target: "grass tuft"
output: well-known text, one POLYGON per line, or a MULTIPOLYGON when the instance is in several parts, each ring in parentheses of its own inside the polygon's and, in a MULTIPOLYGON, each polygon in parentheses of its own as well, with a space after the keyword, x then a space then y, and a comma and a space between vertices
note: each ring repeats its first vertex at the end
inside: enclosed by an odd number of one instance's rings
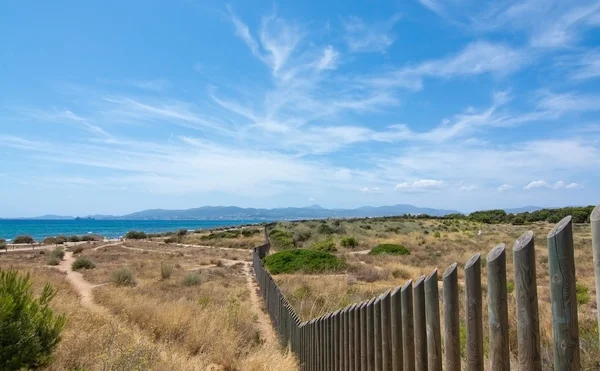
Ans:
POLYGON ((396 244, 381 244, 373 248, 369 253, 369 255, 409 255, 410 253, 408 249, 405 246, 396 244))

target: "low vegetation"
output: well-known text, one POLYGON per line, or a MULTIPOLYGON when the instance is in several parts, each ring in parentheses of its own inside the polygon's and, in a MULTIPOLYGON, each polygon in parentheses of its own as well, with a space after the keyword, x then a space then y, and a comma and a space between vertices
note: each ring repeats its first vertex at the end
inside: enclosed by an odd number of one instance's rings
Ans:
POLYGON ((292 273, 296 272, 313 273, 329 272, 339 270, 344 268, 345 264, 343 260, 330 253, 322 251, 302 249, 295 249, 293 250, 281 251, 267 256, 264 260, 265 265, 272 274, 292 273))
POLYGON ((369 255, 406 255, 410 254, 409 250, 405 246, 396 244, 381 244, 373 248, 369 253, 369 255))
POLYGON ((269 239, 273 247, 277 250, 286 250, 295 248, 296 246, 293 236, 291 232, 278 229, 274 229, 269 232, 269 239))
POLYGON ((341 246, 348 248, 354 248, 358 246, 358 242, 354 236, 343 236, 340 242, 341 246))
POLYGON ((201 277, 194 273, 189 273, 184 277, 183 284, 186 286, 194 286, 198 285, 202 282, 201 277))
POLYGON ((74 270, 87 269, 91 269, 95 268, 95 264, 90 260, 86 258, 80 257, 79 256, 72 264, 72 269, 74 270))
POLYGON ((65 254, 64 249, 61 247, 57 247, 51 251, 50 256, 51 257, 58 259, 59 261, 63 259, 65 254))
POLYGON ((125 236, 126 239, 138 240, 145 239, 148 237, 145 232, 132 230, 132 231, 127 232, 125 236))
POLYGON ((333 252, 337 251, 337 248, 335 242, 330 237, 329 239, 321 241, 316 242, 310 247, 315 250, 329 252, 333 252))
POLYGON ((161 277, 163 279, 169 279, 171 276, 173 272, 174 268, 173 264, 168 263, 164 262, 161 262, 161 269, 160 267, 161 277))
POLYGON ((0 270, 0 369, 12 370, 27 369, 36 369, 50 365, 53 360, 54 352, 61 339, 60 335, 66 323, 66 318, 62 315, 56 315, 50 307, 50 303, 56 294, 56 290, 47 283, 38 298, 34 297, 30 275, 20 275, 14 270, 0 270))
POLYGON ((35 243, 35 241, 32 236, 26 235, 18 235, 20 236, 16 236, 12 241, 13 244, 30 244, 35 243))
POLYGON ((126 268, 120 268, 112 273, 110 278, 112 283, 118 286, 135 286, 136 282, 131 271, 126 268))

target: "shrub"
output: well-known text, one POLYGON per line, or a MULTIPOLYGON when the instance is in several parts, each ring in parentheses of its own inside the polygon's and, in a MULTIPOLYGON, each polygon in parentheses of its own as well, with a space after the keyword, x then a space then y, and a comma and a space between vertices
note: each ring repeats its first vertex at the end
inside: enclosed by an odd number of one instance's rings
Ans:
POLYGON ((168 244, 172 243, 176 243, 177 242, 177 238, 176 238, 172 236, 170 237, 168 237, 163 241, 168 244))
POLYGON ((337 249, 335 243, 332 239, 326 239, 328 240, 319 241, 312 244, 311 248, 315 250, 323 251, 328 252, 333 252, 337 251, 337 249))
POLYGON ((187 235, 188 231, 185 229, 179 229, 176 233, 176 234, 178 237, 182 237, 186 235, 187 235))
POLYGON ((7 244, 5 239, 1 239, 0 237, 0 249, 7 249, 7 244))
POLYGON ((246 237, 250 237, 254 235, 260 234, 261 231, 258 229, 243 229, 241 232, 242 236, 246 237))
POLYGON ((67 237, 63 235, 60 235, 55 238, 56 242, 56 244, 63 244, 67 242, 67 237))
POLYGON ((95 264, 93 262, 86 258, 78 257, 72 264, 72 268, 73 270, 86 269, 91 269, 95 268, 95 264))
POLYGON ((323 234, 330 235, 335 233, 335 230, 327 224, 321 224, 318 229, 319 234, 323 234))
POLYGON ((78 242, 80 241, 80 237, 76 235, 71 235, 73 236, 68 237, 68 242, 78 242))
POLYGON ((60 260, 62 260, 64 257, 65 253, 63 249, 59 247, 52 250, 51 254, 51 257, 54 257, 60 260))
POLYGON ((54 266, 55 266, 59 265, 61 260, 58 258, 54 256, 50 256, 47 261, 47 265, 54 266))
POLYGON ((100 240, 100 236, 93 234, 86 234, 88 235, 84 235, 81 237, 81 241, 91 242, 94 241, 98 241, 100 240))
POLYGON ((345 267, 345 262, 339 259, 334 255, 327 252, 309 249, 297 249, 278 252, 268 256, 264 260, 266 267, 272 274, 291 273, 300 271, 308 273, 317 273, 330 270, 337 270, 345 267))
POLYGON ((131 271, 126 268, 121 268, 112 272, 111 277, 111 282, 118 286, 135 286, 136 282, 131 271))
POLYGON ((399 268, 392 271, 392 276, 397 279, 399 278, 406 279, 410 278, 410 272, 402 268, 399 268))
POLYGON ((380 255, 384 254, 391 255, 406 255, 410 254, 409 250, 405 246, 396 244, 381 244, 373 248, 369 253, 369 255, 380 255))
POLYGON ((525 223, 525 219, 523 217, 519 216, 515 217, 514 217, 511 222, 512 225, 524 225, 525 223))
POLYGON ((127 233, 125 236, 126 239, 146 239, 147 237, 146 233, 142 231, 137 231, 133 230, 128 232, 127 233))
POLYGON ((19 235, 21 236, 17 236, 13 239, 13 243, 16 244, 31 244, 35 242, 35 241, 31 236, 27 235, 19 235))
POLYGON ((285 231, 278 229, 273 229, 269 234, 269 238, 271 242, 276 249, 283 250, 292 249, 296 247, 295 243, 293 239, 293 236, 291 232, 285 231))
POLYGON ((170 278, 173 272, 174 267, 172 264, 161 262, 161 275, 162 279, 166 279, 170 278))
POLYGON ((193 273, 189 273, 184 277, 183 284, 186 286, 195 286, 200 284, 201 282, 201 277, 198 275, 193 273))
POLYGON ((72 254, 78 254, 82 252, 83 252, 84 249, 83 246, 75 246, 69 249, 74 253, 72 254))
POLYGON ((576 284, 576 292, 577 300, 578 304, 582 305, 588 303, 590 299, 589 291, 587 287, 585 286, 580 284, 576 284))
POLYGON ((63 315, 56 316, 49 307, 50 302, 57 292, 47 283, 38 299, 34 297, 31 288, 30 275, 20 276, 13 270, 9 270, 0 272, 0 333, 0 368, 10 370, 43 368, 51 364, 53 359, 52 355, 61 338, 60 334, 66 323, 66 319, 63 315))
POLYGON ((435 239, 436 238, 440 238, 441 236, 440 232, 438 231, 437 230, 434 234, 435 239))
POLYGON ((309 229, 305 227, 303 228, 299 228, 294 231, 294 240, 300 242, 304 242, 311 238, 312 233, 310 229, 309 229))
POLYGON ((341 245, 345 247, 352 248, 356 248, 354 247, 358 246, 358 242, 355 237, 351 236, 346 236, 341 239, 341 245))
POLYGON ((55 237, 46 237, 43 241, 42 243, 45 245, 53 245, 57 243, 56 241, 57 241, 55 237))

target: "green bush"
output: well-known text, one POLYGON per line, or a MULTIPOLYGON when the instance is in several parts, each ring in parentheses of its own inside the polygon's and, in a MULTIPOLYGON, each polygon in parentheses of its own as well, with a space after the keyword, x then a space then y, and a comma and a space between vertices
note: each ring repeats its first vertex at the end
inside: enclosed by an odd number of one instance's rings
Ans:
POLYGON ((7 244, 5 239, 1 239, 0 237, 0 249, 7 249, 7 244))
POLYGON ((63 235, 59 235, 58 237, 57 235, 55 239, 56 243, 57 244, 62 244, 66 243, 68 239, 67 237, 63 235))
POLYGON ((62 260, 64 257, 65 253, 63 249, 64 248, 58 247, 53 250, 52 251, 50 254, 51 257, 54 257, 60 260, 62 260))
POLYGON ((241 232, 242 236, 246 237, 250 237, 254 235, 260 234, 262 232, 258 229, 243 229, 241 232))
POLYGON ((358 242, 354 236, 346 236, 341 239, 341 244, 343 247, 354 248, 357 246, 358 246, 358 242))
POLYGON ((330 235, 335 233, 335 229, 334 229, 330 226, 327 224, 321 224, 318 229, 318 231, 321 235, 322 234, 330 235))
POLYGON ((174 267, 172 264, 161 262, 161 275, 162 279, 166 279, 170 278, 173 272, 174 268, 174 267))
POLYGON ((68 242, 79 242, 81 240, 80 237, 76 235, 73 235, 68 238, 68 242))
POLYGON ((79 257, 72 264, 72 268, 73 270, 86 269, 91 269, 95 268, 95 264, 87 258, 79 257))
POLYGON ((42 243, 45 245, 53 245, 57 243, 56 241, 57 241, 55 237, 46 237, 43 241, 42 243))
POLYGON ((54 256, 50 256, 47 260, 47 265, 54 266, 55 266, 59 265, 61 260, 58 258, 54 256))
POLYGON ((269 237, 270 241, 275 248, 279 250, 283 250, 292 249, 296 247, 293 237, 292 233, 288 231, 284 231, 279 229, 274 229, 269 233, 269 237))
POLYGON ((373 248, 369 253, 369 255, 380 255, 384 254, 389 255, 406 255, 410 254, 409 250, 405 246, 396 244, 381 244, 373 248))
POLYGON ((171 236, 172 237, 168 237, 163 241, 168 244, 173 243, 175 243, 179 240, 175 237, 171 236))
POLYGON ((39 298, 35 298, 32 292, 30 279, 29 275, 21 276, 14 270, 0 271, 0 369, 5 370, 36 369, 43 368, 51 364, 54 350, 60 341, 60 334, 66 323, 66 319, 63 315, 56 316, 49 307, 50 302, 57 292, 50 285, 46 284, 39 298))
POLYGON ((590 299, 589 290, 586 286, 580 284, 576 284, 576 292, 577 300, 578 304, 582 305, 588 303, 590 299))
POLYGON ((72 253, 74 254, 78 254, 82 252, 83 252, 84 249, 83 246, 75 246, 71 248, 70 247, 70 251, 74 252, 72 253))
POLYGON ((35 241, 31 236, 27 235, 21 235, 15 237, 12 242, 15 244, 31 244, 35 242, 35 241))
POLYGON ((89 234, 81 236, 81 241, 91 242, 94 241, 98 241, 100 240, 100 236, 93 234, 89 234))
POLYGON ((436 238, 440 238, 441 236, 440 232, 438 231, 437 230, 434 234, 435 239, 436 238))
POLYGON ((111 282, 118 286, 135 286, 136 282, 131 271, 126 268, 121 268, 111 273, 111 282))
POLYGON ((264 259, 265 266, 272 274, 291 273, 296 272, 317 273, 325 271, 344 269, 346 265, 344 261, 339 259, 333 254, 326 252, 309 249, 295 249, 275 253, 268 256, 264 259))
POLYGON ((128 232, 127 233, 125 236, 126 239, 146 239, 147 237, 146 233, 142 231, 137 231, 133 230, 128 232))
POLYGON ((319 241, 312 244, 311 249, 328 252, 333 252, 337 251, 336 245, 334 241, 331 239, 326 239, 328 240, 319 241))
POLYGON ((193 273, 189 273, 184 277, 183 284, 186 286, 195 286, 200 284, 201 282, 201 277, 198 275, 193 273))
POLYGON ((524 218, 520 216, 517 216, 513 218, 511 222, 512 225, 523 225, 525 224, 525 220, 524 218))

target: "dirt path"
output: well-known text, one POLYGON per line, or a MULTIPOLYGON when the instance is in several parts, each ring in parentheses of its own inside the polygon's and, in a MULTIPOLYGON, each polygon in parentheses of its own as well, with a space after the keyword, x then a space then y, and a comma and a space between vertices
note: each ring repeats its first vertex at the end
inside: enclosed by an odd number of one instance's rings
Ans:
POLYGON ((122 244, 123 243, 119 241, 119 242, 110 243, 108 244, 100 245, 92 249, 95 251, 99 250, 101 248, 113 246, 117 246, 122 244))
POLYGON ((176 246, 185 247, 201 248, 212 249, 218 249, 236 251, 246 252, 251 253, 252 251, 251 249, 233 248, 204 245, 200 245, 186 244, 177 243, 176 246))
POLYGON ((257 326, 260 332, 262 338, 265 342, 265 344, 272 345, 277 345, 277 339, 273 327, 267 314, 263 310, 263 302, 258 293, 259 288, 254 276, 251 263, 246 263, 244 271, 247 278, 247 286, 250 293, 250 303, 253 311, 257 316, 257 326))
POLYGON ((94 285, 84 279, 83 275, 77 271, 73 271, 71 265, 75 260, 72 252, 66 252, 64 258, 57 267, 61 271, 66 273, 66 277, 80 297, 81 304, 85 307, 96 312, 105 315, 110 314, 106 308, 94 303, 92 289, 101 285, 94 285))

